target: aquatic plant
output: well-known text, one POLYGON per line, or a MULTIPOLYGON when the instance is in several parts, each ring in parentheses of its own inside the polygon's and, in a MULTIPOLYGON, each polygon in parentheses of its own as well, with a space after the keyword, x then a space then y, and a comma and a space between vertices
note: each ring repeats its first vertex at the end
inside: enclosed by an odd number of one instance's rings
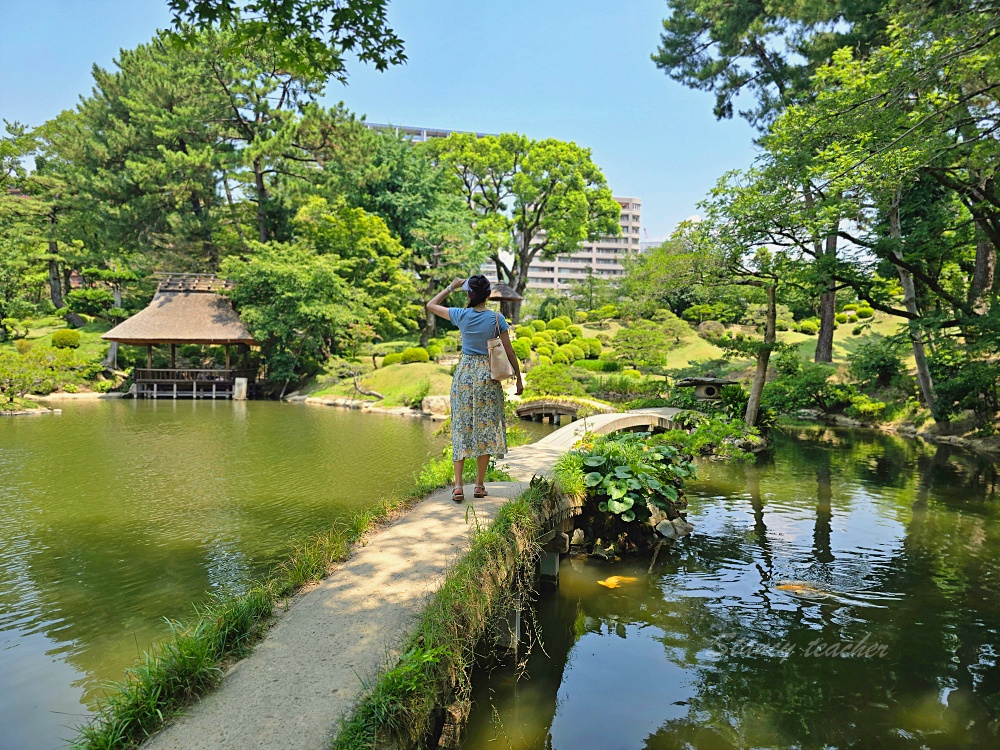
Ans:
POLYGON ((685 479, 694 475, 695 468, 679 449, 648 433, 627 433, 597 437, 561 458, 556 465, 556 476, 578 492, 581 483, 586 496, 596 501, 599 512, 612 514, 627 523, 637 520, 641 522, 649 521, 653 509, 659 509, 669 518, 676 517, 682 494, 685 479))

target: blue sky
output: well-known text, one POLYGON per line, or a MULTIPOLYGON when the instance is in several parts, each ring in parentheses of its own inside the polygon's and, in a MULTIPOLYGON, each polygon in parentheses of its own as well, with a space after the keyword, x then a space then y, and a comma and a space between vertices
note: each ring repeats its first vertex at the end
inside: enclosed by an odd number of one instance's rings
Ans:
MULTIPOLYGON (((394 0, 389 7, 390 22, 405 42, 409 63, 383 73, 355 64, 347 87, 332 82, 326 97, 331 103, 340 100, 370 121, 485 132, 521 131, 535 138, 556 137, 589 147, 616 195, 636 196, 643 200, 643 224, 650 240, 666 237, 678 222, 695 213, 697 203, 725 170, 748 167, 754 156, 751 129, 740 120, 717 122, 712 115, 712 95, 685 89, 654 66, 649 57, 656 48, 666 5, 660 0, 603 1, 597 0, 509 0, 500 4, 465 0, 394 0)), ((0 117, 36 125, 70 107, 92 90, 91 65, 110 66, 119 49, 136 46, 170 23, 165 0, 0 0, 0 117)))

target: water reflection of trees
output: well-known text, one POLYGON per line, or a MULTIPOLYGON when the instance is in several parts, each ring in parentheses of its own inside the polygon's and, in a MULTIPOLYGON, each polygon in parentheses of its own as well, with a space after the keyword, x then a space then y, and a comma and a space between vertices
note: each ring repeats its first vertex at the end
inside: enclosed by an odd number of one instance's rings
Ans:
MULTIPOLYGON (((747 532, 688 538, 664 576, 666 581, 695 572, 721 579, 743 565, 738 582, 705 595, 677 597, 672 587, 653 580, 633 596, 592 596, 579 602, 588 631, 613 632, 627 621, 655 627, 668 660, 687 670, 693 685, 685 717, 668 720, 644 744, 649 749, 765 746, 912 747, 997 746, 1000 717, 1000 670, 996 664, 1000 643, 995 627, 1000 620, 1000 527, 995 506, 997 474, 980 463, 941 447, 914 446, 897 439, 821 430, 789 446, 778 467, 766 465, 743 470, 742 491, 748 498, 753 521, 747 532), (868 558, 861 554, 860 583, 866 591, 900 593, 877 608, 831 600, 795 602, 773 590, 778 553, 771 537, 766 486, 804 490, 812 482, 815 511, 809 566, 810 580, 833 579, 838 564, 832 541, 834 512, 846 514, 841 523, 856 523, 842 494, 855 485, 873 488, 859 500, 878 504, 877 512, 905 521, 901 540, 889 540, 868 558), (816 637, 825 643, 857 642, 867 634, 869 642, 886 645, 885 659, 805 657, 803 652, 816 637), (774 646, 787 641, 795 650, 789 659, 747 650, 723 654, 719 644, 735 641, 774 646)), ((726 485, 740 486, 735 470, 728 468, 707 480, 709 497, 727 494, 726 485)))

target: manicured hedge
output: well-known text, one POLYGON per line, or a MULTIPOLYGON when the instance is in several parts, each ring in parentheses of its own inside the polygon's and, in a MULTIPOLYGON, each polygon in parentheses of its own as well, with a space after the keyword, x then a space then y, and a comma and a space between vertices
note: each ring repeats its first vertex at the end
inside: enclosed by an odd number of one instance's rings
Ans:
POLYGON ((430 358, 427 350, 421 347, 412 347, 402 351, 401 360, 402 364, 419 363, 424 363, 428 362, 430 358))
POLYGON ((81 343, 81 335, 77 330, 67 329, 62 329, 55 331, 52 335, 52 346, 56 348, 64 349, 66 348, 75 349, 79 347, 81 343))

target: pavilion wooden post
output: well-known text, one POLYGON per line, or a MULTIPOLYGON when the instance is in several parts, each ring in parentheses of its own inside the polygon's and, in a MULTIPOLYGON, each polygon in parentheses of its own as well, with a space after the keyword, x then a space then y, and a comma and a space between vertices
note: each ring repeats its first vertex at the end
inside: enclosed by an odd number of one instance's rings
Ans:
POLYGON ((171 369, 176 371, 176 344, 171 344, 171 369))
POLYGON ((152 369, 152 361, 153 363, 152 355, 153 346, 150 343, 147 347, 147 369, 152 369))
POLYGON ((230 370, 231 365, 230 362, 230 345, 227 343, 225 346, 225 366, 227 371, 230 370))

